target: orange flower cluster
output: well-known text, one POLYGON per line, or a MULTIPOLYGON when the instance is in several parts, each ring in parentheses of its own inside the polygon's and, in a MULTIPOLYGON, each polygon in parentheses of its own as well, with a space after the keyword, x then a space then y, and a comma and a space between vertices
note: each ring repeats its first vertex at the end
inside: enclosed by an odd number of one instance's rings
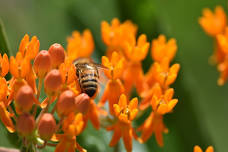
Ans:
MULTIPOLYGON (((194 151, 192 152, 203 152, 201 148, 200 147, 196 145, 194 148, 194 151)), ((209 146, 206 150, 205 152, 214 152, 214 148, 211 146, 209 146)))
POLYGON ((109 146, 115 146, 122 136, 125 147, 128 152, 132 151, 132 139, 133 137, 141 143, 146 142, 154 132, 158 145, 163 146, 162 134, 168 131, 163 122, 163 116, 173 110, 178 101, 177 99, 173 99, 174 91, 170 86, 176 79, 180 66, 179 64, 169 65, 176 54, 177 48, 175 39, 171 39, 167 41, 165 36, 161 35, 151 43, 151 56, 154 61, 148 72, 144 72, 142 68, 142 62, 145 58, 150 48, 150 44, 147 40, 146 35, 142 34, 136 39, 137 27, 132 22, 128 21, 120 23, 118 19, 113 19, 111 25, 104 21, 101 25, 102 38, 107 47, 107 55, 103 56, 101 60, 102 64, 96 64, 90 58, 94 48, 94 44, 92 35, 90 31, 86 30, 81 34, 76 31, 66 40, 68 41, 66 52, 61 45, 56 43, 50 46, 48 50, 39 50, 40 45, 39 40, 35 36, 30 40, 28 35, 25 35, 20 44, 16 57, 11 57, 9 61, 6 54, 0 56, 0 63, 1 67, 0 76, 0 118, 10 133, 16 131, 23 139, 23 145, 27 150, 37 148, 41 149, 47 146, 56 146, 55 152, 61 152, 65 151, 72 152, 76 150, 83 152, 87 151, 77 143, 77 136, 81 134, 86 127, 89 119, 96 130, 103 126, 108 131, 114 132, 109 146), (149 107, 153 108, 151 114, 137 130, 141 132, 141 137, 137 136, 135 128, 133 128, 132 121, 136 118, 139 111, 142 111, 149 107), (97 105, 94 100, 97 94, 100 72, 104 72, 108 80, 107 81, 104 92, 97 105), (134 87, 142 100, 138 102, 138 98, 130 99, 132 91, 134 87), (8 81, 4 78, 9 71, 13 77, 8 81), (41 98, 41 91, 43 87, 46 96, 41 98), (109 109, 104 109, 104 105, 108 101, 109 109), (104 120, 110 119, 108 126, 104 120), (58 117, 53 117, 56 111, 58 117))
POLYGON ((228 31, 227 18, 226 14, 221 6, 217 6, 214 11, 213 13, 210 9, 206 8, 203 11, 203 16, 199 18, 199 23, 206 33, 212 37, 214 37, 213 38, 215 42, 215 47, 214 52, 211 58, 213 62, 217 64, 217 68, 220 73, 220 76, 218 80, 218 85, 225 85, 223 84, 227 81, 228 75, 228 31))
POLYGON ((110 25, 106 22, 102 22, 101 30, 102 32, 102 38, 107 47, 107 56, 102 56, 102 63, 107 69, 105 73, 109 80, 108 81, 103 95, 98 105, 100 107, 104 105, 106 101, 108 101, 110 114, 116 119, 115 123, 108 127, 106 129, 115 131, 109 146, 113 146, 118 142, 121 137, 123 137, 124 144, 127 151, 132 151, 132 139, 133 137, 141 143, 146 142, 151 136, 154 133, 158 143, 161 147, 163 144, 162 133, 168 131, 163 122, 163 115, 172 111, 178 101, 177 99, 173 99, 174 89, 169 87, 176 79, 180 67, 179 63, 169 66, 176 53, 177 47, 175 39, 171 39, 167 41, 165 36, 161 35, 151 43, 151 56, 154 62, 147 73, 144 72, 142 68, 142 62, 146 57, 150 47, 150 45, 145 34, 141 34, 137 39, 136 37, 137 27, 129 21, 122 23, 120 23, 118 19, 113 19, 110 25), (137 130, 141 132, 141 137, 137 137, 135 130, 132 127, 131 123, 139 110, 144 110, 151 106, 153 110, 150 115, 145 121, 137 130), (128 100, 134 87, 136 88, 138 94, 142 99, 139 105, 137 99, 128 100))

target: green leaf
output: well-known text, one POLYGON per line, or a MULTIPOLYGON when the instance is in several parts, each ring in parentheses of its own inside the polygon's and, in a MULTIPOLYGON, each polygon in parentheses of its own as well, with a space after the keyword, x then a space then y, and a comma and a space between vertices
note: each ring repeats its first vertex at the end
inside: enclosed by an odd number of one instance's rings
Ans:
POLYGON ((2 54, 6 53, 9 57, 10 53, 10 51, 9 47, 8 42, 4 28, 4 26, 0 18, 0 53, 2 54))

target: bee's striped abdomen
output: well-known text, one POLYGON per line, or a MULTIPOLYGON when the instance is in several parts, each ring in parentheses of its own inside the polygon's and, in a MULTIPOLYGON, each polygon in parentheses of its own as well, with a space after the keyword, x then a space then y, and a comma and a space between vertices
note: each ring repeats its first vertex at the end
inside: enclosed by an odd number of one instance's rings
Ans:
POLYGON ((94 95, 97 91, 98 86, 97 82, 98 84, 97 78, 97 74, 93 73, 87 73, 89 74, 84 73, 82 76, 81 74, 80 85, 82 92, 86 93, 87 95, 91 97, 94 96, 94 95))

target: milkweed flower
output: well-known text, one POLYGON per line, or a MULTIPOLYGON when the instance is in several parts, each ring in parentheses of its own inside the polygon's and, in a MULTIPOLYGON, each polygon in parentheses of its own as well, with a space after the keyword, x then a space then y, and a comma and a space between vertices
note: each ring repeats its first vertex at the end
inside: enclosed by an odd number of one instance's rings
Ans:
POLYGON ((17 113, 28 112, 32 109, 33 104, 36 103, 38 105, 40 104, 39 101, 37 101, 33 93, 33 92, 32 88, 28 85, 25 85, 21 87, 20 88, 17 93, 15 99, 15 106, 17 113))
POLYGON ((135 36, 131 35, 131 39, 127 40, 124 44, 124 52, 126 55, 127 60, 128 58, 128 63, 126 67, 126 69, 123 75, 124 84, 126 91, 126 92, 128 95, 131 90, 132 86, 135 85, 138 92, 139 93, 141 93, 145 88, 146 87, 144 81, 143 82, 144 77, 144 73, 142 69, 141 61, 145 58, 148 52, 149 47, 149 43, 147 41, 146 35, 142 34, 142 36, 141 34, 137 40, 137 44, 135 36), (134 79, 133 80, 132 75, 134 75, 134 79))
POLYGON ((122 94, 120 97, 118 104, 114 104, 113 107, 114 107, 115 115, 118 119, 116 123, 113 125, 108 127, 107 129, 108 131, 113 130, 114 132, 112 139, 109 145, 111 146, 115 146, 121 137, 123 138, 124 144, 125 147, 128 152, 132 151, 132 139, 133 137, 137 138, 137 136, 134 131, 134 130, 131 125, 131 121, 135 118, 138 112, 137 105, 138 107, 138 99, 136 98, 134 98, 128 103, 126 95, 122 94))
POLYGON ((34 69, 38 77, 42 78, 50 71, 51 67, 51 56, 48 51, 44 50, 42 50, 42 52, 41 50, 35 58, 34 63, 34 69))
POLYGON ((16 56, 16 58, 12 57, 10 59, 10 73, 16 78, 25 78, 25 77, 29 72, 30 67, 29 67, 30 65, 29 60, 26 58, 24 58, 21 52, 18 52, 16 56))
MULTIPOLYGON (((201 148, 197 145, 195 146, 194 147, 194 151, 192 152, 203 152, 201 148)), ((214 152, 214 148, 211 146, 209 146, 206 150, 205 152, 214 152)))
POLYGON ((16 122, 16 128, 20 135, 21 134, 23 136, 31 136, 31 135, 35 128, 35 121, 33 116, 27 113, 22 113, 24 114, 21 114, 18 118, 16 122))
POLYGON ((43 114, 39 122, 38 127, 38 132, 41 138, 42 139, 47 140, 51 139, 51 138, 56 131, 56 124, 55 119, 52 114, 48 113, 44 113, 46 114, 43 114))
POLYGON ((3 77, 8 73, 9 69, 9 62, 7 54, 4 54, 3 57, 0 53, 0 76, 3 77))
POLYGON ((137 26, 136 26, 130 21, 125 21, 122 25, 120 22, 117 18, 115 18, 111 21, 111 25, 110 25, 105 21, 104 20, 101 24, 101 29, 102 39, 107 46, 120 46, 124 39, 125 39, 127 33, 128 34, 132 35, 130 34, 136 35, 137 30, 137 26))
POLYGON ((104 66, 108 68, 108 69, 104 71, 106 75, 109 79, 109 81, 108 81, 105 89, 103 95, 100 100, 98 106, 102 107, 108 99, 109 103, 109 106, 110 112, 113 116, 114 112, 113 105, 117 103, 118 103, 119 97, 123 92, 124 94, 124 87, 120 79, 124 70, 124 58, 120 56, 117 52, 113 52, 110 61, 108 57, 104 56, 102 58, 102 63, 104 66))
POLYGON ((78 136, 81 132, 84 124, 83 119, 83 117, 81 113, 76 114, 72 113, 64 120, 63 124, 63 128, 64 134, 60 134, 56 135, 56 136, 59 141, 59 142, 55 150, 55 152, 72 151, 72 152, 76 150, 75 149, 79 150, 81 152, 86 152, 86 150, 85 150, 78 144, 76 140, 76 136, 78 136))
POLYGON ((173 38, 169 39, 171 40, 166 40, 166 37, 163 35, 158 35, 160 36, 156 39, 152 40, 151 49, 151 55, 154 60, 154 61, 158 62, 162 62, 162 61, 164 57, 167 57, 170 62, 174 57, 176 53, 177 49, 176 40, 173 38))
POLYGON ((75 31, 72 33, 72 37, 70 37, 66 40, 68 41, 67 50, 68 58, 69 56, 72 60, 72 61, 78 58, 83 57, 90 57, 92 53, 94 48, 94 44, 91 32, 89 31, 91 30, 85 30, 82 35, 77 31, 75 31))
MULTIPOLYGON (((71 36, 67 38, 67 45, 66 52, 61 44, 56 43, 51 45, 48 50, 39 51, 40 43, 36 36, 32 36, 31 40, 27 34, 22 38, 16 57, 11 56, 9 61, 7 55, 0 54, 0 119, 6 127, 9 132, 17 132, 23 140, 22 144, 28 152, 33 148, 41 149, 47 146, 55 146, 55 152, 69 151, 72 152, 76 150, 83 152, 87 151, 79 145, 77 138, 87 126, 89 120, 95 129, 105 128, 108 131, 113 131, 113 135, 109 145, 114 147, 122 137, 125 148, 128 152, 132 151, 132 139, 134 138, 141 143, 145 142, 154 134, 159 145, 163 146, 163 134, 168 131, 163 122, 165 114, 172 112, 179 99, 173 99, 174 91, 170 86, 176 79, 180 67, 179 63, 171 65, 171 61, 175 56, 177 49, 176 40, 172 38, 167 41, 165 36, 161 35, 156 39, 149 43, 145 34, 142 34, 137 37, 137 26, 130 21, 126 21, 122 23, 115 17, 110 24, 104 20, 101 24, 101 33, 103 42, 107 46, 106 51, 106 55, 101 58, 102 65, 93 63, 97 68, 97 78, 102 77, 102 71, 107 78, 107 82, 103 93, 96 104, 96 93, 91 99, 87 93, 82 92, 80 77, 78 75, 79 67, 75 66, 75 61, 80 58, 90 58, 94 49, 94 43, 92 34, 89 30, 85 30, 82 34, 75 30, 71 36), (140 126, 137 130, 132 127, 133 120, 135 120, 139 110, 143 111, 150 106, 153 110, 150 115, 140 126), (146 57, 150 48, 151 43, 151 56, 154 62, 147 73, 142 68, 142 62, 146 57), (141 100, 138 110, 138 98, 130 99, 132 91, 135 88, 141 100), (9 71, 13 77, 8 81, 4 78, 9 71), (140 139, 135 132, 137 131, 141 132, 140 139), (108 109, 103 105, 108 101, 108 109)), ((217 42, 222 51, 223 43, 217 42)), ((225 37, 217 39, 224 42, 225 37)), ((86 74, 92 76, 92 72, 86 74)), ((92 79, 98 83, 98 80, 92 79)))
POLYGON ((40 43, 36 36, 33 36, 31 39, 31 41, 29 41, 29 36, 27 33, 23 38, 20 43, 19 50, 19 51, 22 55, 24 57, 28 58, 30 60, 35 58, 39 51, 40 43))
POLYGON ((0 102, 0 118, 3 123, 6 127, 9 132, 11 133, 15 132, 15 127, 11 118, 10 114, 7 110, 5 104, 2 102, 0 102))
POLYGON ((155 62, 151 67, 146 75, 146 80, 148 85, 153 87, 149 88, 151 89, 146 90, 141 94, 143 98, 143 99, 139 106, 141 110, 143 110, 147 108, 150 104, 150 101, 154 95, 155 88, 158 86, 159 87, 164 91, 169 88, 170 85, 176 80, 180 67, 180 65, 179 64, 175 64, 170 67, 169 66, 169 62, 168 58, 164 58, 161 63, 155 62))
POLYGON ((142 131, 141 136, 139 140, 139 142, 143 143, 147 141, 151 136, 153 134, 155 134, 156 142, 157 140, 158 145, 162 147, 164 145, 163 140, 163 133, 168 133, 168 129, 166 127, 163 122, 163 115, 157 114, 156 112, 152 112, 148 118, 145 121, 138 129, 138 131, 142 131))
POLYGON ((52 44, 48 50, 49 53, 51 57, 52 66, 54 67, 58 67, 60 64, 64 62, 65 58, 65 53, 64 49, 61 44, 55 43, 53 44, 52 44))
POLYGON ((223 32, 225 28, 227 23, 226 19, 226 15, 222 7, 221 6, 217 6, 214 11, 214 14, 210 9, 206 8, 203 11, 203 16, 199 18, 199 23, 208 35, 212 36, 216 36, 216 35, 221 33, 223 32))
POLYGON ((152 97, 151 104, 154 111, 159 114, 163 115, 169 112, 174 108, 178 101, 177 99, 172 99, 172 98, 174 94, 174 89, 170 88, 166 90, 164 94, 163 94, 162 90, 158 84, 154 91, 154 96, 152 97))
POLYGON ((98 107, 94 101, 95 100, 90 99, 88 105, 87 109, 88 108, 86 111, 88 111, 83 115, 84 117, 83 116, 84 124, 85 124, 83 128, 83 130, 86 126, 89 119, 90 120, 95 129, 99 130, 100 128, 99 114, 99 110, 98 107))
POLYGON ((69 90, 67 90, 61 93, 59 98, 56 104, 57 104, 57 112, 59 115, 60 116, 66 116, 75 111, 75 96, 76 96, 73 91, 69 90))
POLYGON ((227 63, 227 59, 228 51, 227 53, 228 43, 228 33, 226 17, 227 17, 222 7, 221 6, 217 6, 214 13, 210 10, 207 8, 203 10, 203 17, 200 18, 199 21, 200 24, 207 34, 208 34, 213 37, 215 42, 215 46, 214 53, 211 58, 213 62, 217 64, 217 68, 220 73, 220 76, 217 82, 219 86, 220 85, 224 85, 224 84, 226 81, 228 76, 227 71, 228 67, 227 63))

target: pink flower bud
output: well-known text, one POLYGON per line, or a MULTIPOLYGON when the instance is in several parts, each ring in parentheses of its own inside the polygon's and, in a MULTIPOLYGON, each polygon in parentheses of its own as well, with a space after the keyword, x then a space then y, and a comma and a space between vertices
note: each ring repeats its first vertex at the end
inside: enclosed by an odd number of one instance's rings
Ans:
POLYGON ((32 88, 28 85, 25 85, 21 87, 20 88, 17 93, 15 99, 15 103, 17 108, 22 112, 29 112, 31 109, 33 105, 35 99, 32 88))
POLYGON ((16 128, 19 133, 23 136, 27 136, 31 135, 35 127, 35 121, 33 116, 26 113, 25 113, 21 115, 20 115, 17 120, 16 124, 16 128))
POLYGON ((34 69, 36 73, 39 76, 37 77, 43 78, 46 74, 51 68, 51 57, 48 51, 44 50, 42 50, 42 52, 41 50, 35 58, 34 61, 34 69))
POLYGON ((65 58, 65 54, 64 49, 61 44, 55 43, 52 45, 51 46, 48 51, 50 54, 51 55, 52 67, 57 67, 62 63, 64 62, 65 58))
POLYGON ((90 102, 90 98, 87 94, 83 93, 81 93, 81 94, 76 97, 75 96, 75 100, 76 110, 77 110, 82 113, 86 113, 89 107, 90 102))
POLYGON ((57 103, 57 112, 60 116, 64 115, 68 115, 70 113, 75 111, 75 96, 74 92, 70 90, 67 90, 62 93, 61 94, 57 103))
POLYGON ((44 113, 46 114, 43 114, 39 122, 38 127, 38 132, 40 136, 41 139, 48 140, 52 137, 56 130, 56 123, 54 118, 52 114, 48 113, 44 113))
POLYGON ((46 76, 44 80, 44 85, 45 91, 48 95, 52 95, 56 93, 61 87, 62 82, 62 78, 60 73, 59 70, 55 69, 54 69, 50 71, 46 76))

